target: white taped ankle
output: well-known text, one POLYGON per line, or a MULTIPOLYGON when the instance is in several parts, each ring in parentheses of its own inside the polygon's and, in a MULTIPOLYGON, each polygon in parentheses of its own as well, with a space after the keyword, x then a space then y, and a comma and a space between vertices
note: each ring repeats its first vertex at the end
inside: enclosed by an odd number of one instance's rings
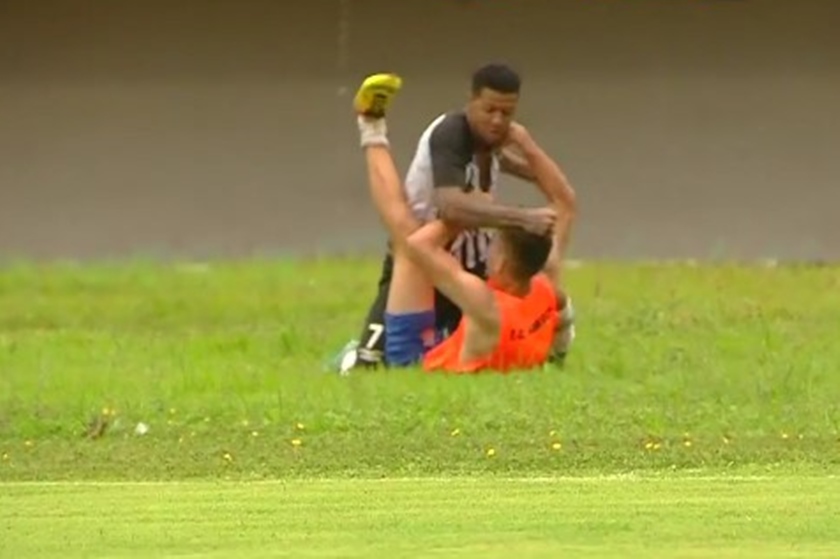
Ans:
POLYGON ((381 145, 388 146, 389 142, 387 136, 387 124, 385 119, 370 119, 360 116, 357 118, 360 135, 360 143, 362 147, 374 145, 381 145))

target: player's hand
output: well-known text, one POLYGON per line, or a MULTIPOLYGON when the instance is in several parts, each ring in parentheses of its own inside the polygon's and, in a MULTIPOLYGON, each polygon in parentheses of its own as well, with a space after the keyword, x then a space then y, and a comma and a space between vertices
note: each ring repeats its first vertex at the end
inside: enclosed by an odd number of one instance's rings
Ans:
POLYGON ((528 232, 533 234, 547 236, 551 234, 557 220, 557 212, 552 208, 545 207, 541 208, 533 208, 524 210, 523 221, 521 227, 528 232))

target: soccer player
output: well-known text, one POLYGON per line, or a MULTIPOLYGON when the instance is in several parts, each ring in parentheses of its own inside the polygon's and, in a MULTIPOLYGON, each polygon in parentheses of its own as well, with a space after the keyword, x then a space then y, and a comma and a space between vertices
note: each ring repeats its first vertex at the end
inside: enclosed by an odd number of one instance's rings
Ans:
MULTIPOLYGON (((488 254, 494 227, 516 225, 535 232, 545 232, 551 225, 549 218, 535 211, 500 205, 493 201, 500 171, 530 182, 537 182, 528 161, 508 143, 508 133, 518 105, 521 83, 519 75, 505 64, 487 64, 473 73, 471 96, 466 108, 439 115, 422 133, 403 186, 408 204, 419 225, 438 216, 460 226, 460 230, 447 247, 465 270, 483 279, 487 278, 488 254)), ((345 352, 353 352, 358 364, 368 366, 380 363, 383 359, 388 330, 385 323, 385 309, 394 275, 393 253, 390 248, 383 261, 376 297, 369 309, 358 343, 352 342, 345 347, 345 352)), ((461 318, 461 309, 439 290, 434 290, 436 328, 445 334, 454 330, 461 318)), ((560 194, 564 199, 570 217, 574 212, 574 192, 564 176, 560 194)))
POLYGON ((386 305, 386 326, 385 359, 390 366, 408 366, 421 363, 425 369, 454 372, 505 371, 534 368, 550 360, 558 342, 564 298, 558 282, 562 251, 568 236, 570 217, 563 194, 565 179, 559 169, 532 139, 523 126, 513 123, 505 133, 505 138, 517 145, 539 184, 552 202, 552 207, 521 210, 533 220, 522 219, 500 220, 498 235, 490 242, 487 281, 465 270, 447 247, 458 231, 445 219, 432 219, 420 226, 407 198, 389 150, 385 117, 387 108, 401 86, 401 79, 389 73, 370 76, 361 86, 354 101, 358 117, 361 144, 365 151, 371 194, 376 207, 389 232, 394 260, 394 279, 386 305), (432 284, 461 310, 462 316, 451 335, 441 337, 436 325, 432 284))

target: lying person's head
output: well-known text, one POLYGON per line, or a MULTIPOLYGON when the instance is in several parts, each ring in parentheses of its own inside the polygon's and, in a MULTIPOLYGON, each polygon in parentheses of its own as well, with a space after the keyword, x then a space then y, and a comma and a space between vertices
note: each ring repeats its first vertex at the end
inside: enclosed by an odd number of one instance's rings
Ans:
POLYGON ((553 240, 551 236, 534 234, 518 228, 499 229, 492 243, 489 258, 489 276, 494 279, 506 283, 527 284, 533 276, 541 272, 544 268, 551 252, 553 240))

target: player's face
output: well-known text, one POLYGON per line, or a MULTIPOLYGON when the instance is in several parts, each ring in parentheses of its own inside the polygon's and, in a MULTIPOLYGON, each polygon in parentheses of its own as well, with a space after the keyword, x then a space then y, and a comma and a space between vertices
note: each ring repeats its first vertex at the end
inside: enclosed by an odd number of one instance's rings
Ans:
POLYGON ((493 147, 497 147, 505 141, 518 104, 519 95, 501 93, 488 89, 484 89, 472 97, 468 106, 468 117, 473 132, 486 144, 493 147))

